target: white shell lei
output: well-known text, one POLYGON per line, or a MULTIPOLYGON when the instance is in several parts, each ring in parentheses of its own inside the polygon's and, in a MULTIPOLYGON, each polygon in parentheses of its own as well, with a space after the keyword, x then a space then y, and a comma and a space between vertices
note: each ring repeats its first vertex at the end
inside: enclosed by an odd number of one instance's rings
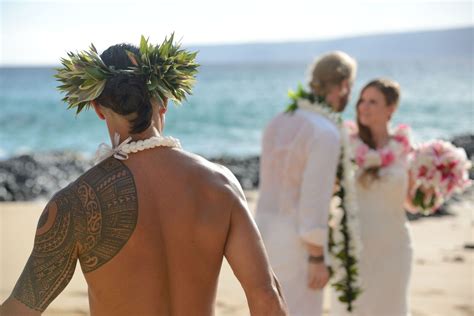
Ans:
MULTIPOLYGON (((305 99, 299 99, 297 102, 298 107, 305 110, 316 113, 325 117, 335 124, 340 132, 341 138, 341 147, 343 154, 343 158, 342 165, 344 170, 341 184, 345 191, 344 206, 347 212, 347 223, 351 239, 349 250, 359 263, 360 254, 362 247, 360 232, 359 219, 354 180, 354 167, 351 161, 352 153, 349 135, 340 118, 340 114, 329 109, 327 105, 316 103, 312 103, 305 99)), ((343 237, 339 228, 342 217, 342 210, 332 207, 330 211, 333 218, 330 224, 333 229, 333 238, 338 246, 343 237)), ((333 258, 332 263, 335 279, 340 279, 344 277, 345 270, 336 265, 337 258, 333 258)), ((335 249, 335 254, 341 250, 335 249)), ((360 285, 360 276, 358 276, 358 282, 360 285)))
POLYGON ((98 149, 97 149, 95 161, 98 163, 112 156, 117 159, 122 160, 126 160, 129 158, 129 154, 144 150, 162 146, 165 147, 169 147, 182 148, 179 140, 175 138, 168 136, 154 136, 148 139, 131 142, 132 138, 130 136, 120 144, 120 135, 117 133, 115 133, 113 143, 113 147, 107 144, 103 143, 100 144, 98 149))

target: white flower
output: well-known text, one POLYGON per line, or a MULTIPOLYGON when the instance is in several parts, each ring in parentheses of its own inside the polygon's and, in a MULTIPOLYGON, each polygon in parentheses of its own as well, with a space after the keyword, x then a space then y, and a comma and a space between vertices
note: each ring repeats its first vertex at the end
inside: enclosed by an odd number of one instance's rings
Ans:
POLYGON ((365 168, 377 167, 381 165, 381 160, 380 156, 377 152, 373 151, 371 151, 367 153, 365 158, 364 167, 365 168))
POLYGON ((332 207, 331 208, 331 219, 329 225, 333 228, 335 228, 339 226, 343 217, 344 213, 342 209, 339 207, 340 203, 341 202, 337 203, 333 203, 332 207))

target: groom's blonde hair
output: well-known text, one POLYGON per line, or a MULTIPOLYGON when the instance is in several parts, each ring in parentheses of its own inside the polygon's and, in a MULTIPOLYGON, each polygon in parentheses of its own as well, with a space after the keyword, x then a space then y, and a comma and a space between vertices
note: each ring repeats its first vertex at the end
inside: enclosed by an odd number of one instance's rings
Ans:
POLYGON ((331 87, 339 85, 346 79, 348 79, 352 85, 356 74, 357 64, 354 58, 341 51, 334 51, 325 54, 316 59, 310 67, 310 74, 309 85, 313 93, 317 95, 324 96, 326 95, 331 87))

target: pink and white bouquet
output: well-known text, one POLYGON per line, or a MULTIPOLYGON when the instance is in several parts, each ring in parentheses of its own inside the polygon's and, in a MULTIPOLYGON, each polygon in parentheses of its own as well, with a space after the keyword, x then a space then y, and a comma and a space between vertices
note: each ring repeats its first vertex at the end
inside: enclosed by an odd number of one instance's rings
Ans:
POLYGON ((410 173, 414 184, 410 194, 411 202, 417 209, 425 214, 431 213, 435 211, 441 206, 443 202, 451 197, 453 193, 460 192, 472 184, 469 178, 469 171, 471 164, 466 155, 464 149, 456 147, 449 142, 438 140, 434 140, 425 143, 416 148, 412 154, 410 166, 410 173))

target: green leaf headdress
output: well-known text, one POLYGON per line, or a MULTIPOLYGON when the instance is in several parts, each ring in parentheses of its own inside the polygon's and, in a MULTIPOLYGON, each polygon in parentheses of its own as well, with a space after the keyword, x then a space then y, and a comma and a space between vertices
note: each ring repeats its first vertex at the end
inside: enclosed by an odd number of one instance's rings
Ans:
POLYGON ((119 73, 123 73, 145 77, 147 86, 151 96, 161 102, 166 98, 179 103, 186 99, 186 95, 191 93, 199 65, 194 61, 198 52, 189 52, 181 48, 180 44, 174 44, 174 32, 170 37, 165 39, 161 45, 152 45, 142 35, 139 50, 141 55, 137 56, 133 52, 127 51, 130 60, 134 66, 124 70, 118 70, 104 64, 92 43, 89 50, 76 53, 68 52, 68 58, 61 58, 62 67, 57 69, 56 79, 63 84, 57 88, 66 94, 62 100, 69 104, 68 108, 75 108, 78 114, 84 107, 88 107, 92 101, 99 97, 105 86, 107 79, 119 73))

